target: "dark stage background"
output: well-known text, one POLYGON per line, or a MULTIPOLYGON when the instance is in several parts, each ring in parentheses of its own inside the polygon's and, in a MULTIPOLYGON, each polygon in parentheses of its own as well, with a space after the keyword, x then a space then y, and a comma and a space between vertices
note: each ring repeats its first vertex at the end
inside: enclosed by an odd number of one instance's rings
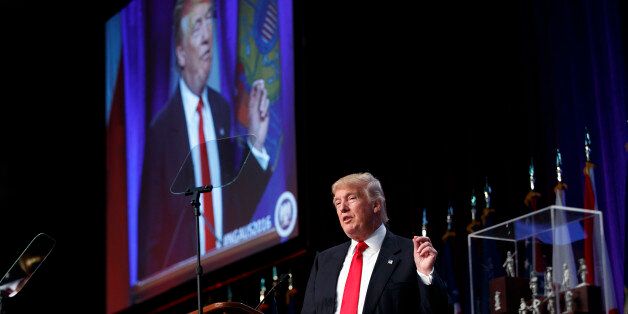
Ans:
MULTIPOLYGON (((273 251, 273 256, 287 257, 305 247, 305 254, 280 262, 283 269, 293 268, 297 288, 303 293, 314 252, 344 241, 331 201, 330 185, 339 177, 352 172, 369 171, 381 180, 387 198, 391 230, 408 238, 420 228, 420 209, 427 207, 432 239, 439 239, 444 231, 447 204, 454 205, 460 249, 465 249, 464 227, 470 221, 469 202, 473 188, 479 197, 487 178, 493 189, 493 203, 499 221, 525 213, 523 201, 528 189, 527 168, 531 158, 535 160, 541 208, 553 204, 554 150, 559 145, 567 150, 566 181, 570 183, 569 206, 582 207, 583 126, 589 123, 591 105, 584 100, 565 105, 566 98, 551 90, 573 89, 586 92, 588 83, 578 81, 575 87, 558 84, 571 75, 587 76, 555 61, 578 56, 579 36, 588 21, 578 13, 599 7, 584 0, 571 5, 565 1, 489 1, 484 3, 397 5, 378 3, 356 5, 316 2, 295 3, 295 46, 299 205, 306 217, 302 241, 273 251), (575 34, 573 41, 553 41, 563 34, 575 34), (556 30, 556 26, 573 23, 574 29, 556 30), (566 121, 559 117, 565 112, 572 112, 566 121)), ((124 2, 94 4, 2 4, 0 16, 2 75, 0 179, 0 271, 4 272, 36 233, 45 232, 57 239, 57 248, 19 296, 6 302, 6 310, 31 313, 46 310, 65 312, 105 312, 105 205, 104 23, 124 2)), ((615 52, 618 93, 625 95, 626 3, 618 1, 602 1, 609 11, 608 27, 614 31, 615 52)), ((242 281, 258 282, 261 273, 268 278, 272 260, 269 252, 254 256, 261 264, 248 260, 213 275, 210 284, 236 274, 253 269, 254 273, 242 281)), ((626 138, 625 101, 615 128, 626 138)), ((257 284, 241 291, 243 301, 256 300, 257 284)), ((192 285, 185 286, 192 290, 172 292, 171 300, 193 291, 192 285)), ((144 311, 161 303, 157 301, 134 310, 144 311)), ((594 92, 570 93, 580 100, 594 92)), ((593 133, 594 141, 604 135, 593 133)), ((468 290, 465 280, 461 289, 468 290)))

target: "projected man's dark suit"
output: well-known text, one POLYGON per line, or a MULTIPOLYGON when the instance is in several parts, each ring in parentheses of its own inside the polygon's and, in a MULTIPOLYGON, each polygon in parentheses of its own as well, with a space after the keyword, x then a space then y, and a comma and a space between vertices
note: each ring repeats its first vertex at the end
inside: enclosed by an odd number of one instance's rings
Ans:
MULTIPOLYGON (((194 217, 189 196, 170 194, 170 186, 190 150, 185 116, 179 88, 164 108, 151 122, 146 139, 146 146, 142 177, 141 193, 138 214, 138 278, 142 279, 165 267, 190 257, 196 255, 196 243, 194 217)), ((270 169, 264 171, 254 157, 251 153, 237 181, 225 189, 216 189, 211 193, 223 193, 223 235, 250 222, 270 176, 270 169)), ((208 87, 207 94, 217 138, 228 137, 231 133, 231 110, 226 100, 215 91, 208 87)), ((240 160, 249 153, 247 144, 243 141, 239 147, 219 145, 219 160, 234 166, 228 167, 221 166, 221 176, 223 183, 234 178, 241 165, 240 160)), ((195 186, 193 165, 189 162, 180 175, 188 182, 187 186, 195 186)))

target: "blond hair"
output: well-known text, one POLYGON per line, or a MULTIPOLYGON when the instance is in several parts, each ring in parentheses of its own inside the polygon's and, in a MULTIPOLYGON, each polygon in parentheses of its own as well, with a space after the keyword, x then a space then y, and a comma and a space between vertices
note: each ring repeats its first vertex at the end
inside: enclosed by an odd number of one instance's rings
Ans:
POLYGON ((379 201, 380 205, 380 217, 383 223, 385 223, 389 220, 386 209, 385 196, 380 181, 371 174, 367 172, 362 173, 356 173, 347 175, 337 180, 331 188, 333 196, 339 188, 346 187, 356 187, 362 190, 370 201, 379 201))

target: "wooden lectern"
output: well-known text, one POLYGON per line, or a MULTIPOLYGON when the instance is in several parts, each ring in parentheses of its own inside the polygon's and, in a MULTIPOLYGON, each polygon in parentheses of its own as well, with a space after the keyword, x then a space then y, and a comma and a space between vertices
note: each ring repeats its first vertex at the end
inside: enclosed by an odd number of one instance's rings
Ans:
MULTIPOLYGON (((232 314, 230 313, 239 314, 262 314, 264 313, 251 307, 245 304, 238 302, 217 302, 203 307, 203 313, 221 313, 219 314, 225 313, 232 314)), ((198 311, 193 311, 188 314, 193 314, 198 313, 198 311)))

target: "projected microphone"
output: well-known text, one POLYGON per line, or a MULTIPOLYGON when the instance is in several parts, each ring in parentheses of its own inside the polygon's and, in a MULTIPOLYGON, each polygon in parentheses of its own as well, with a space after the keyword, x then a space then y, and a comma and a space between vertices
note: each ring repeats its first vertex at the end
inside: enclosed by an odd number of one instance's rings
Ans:
POLYGON ((263 298, 255 308, 257 310, 266 300, 269 295, 274 292, 274 290, 288 278, 289 278, 288 274, 283 274, 275 285, 267 292, 263 298))

